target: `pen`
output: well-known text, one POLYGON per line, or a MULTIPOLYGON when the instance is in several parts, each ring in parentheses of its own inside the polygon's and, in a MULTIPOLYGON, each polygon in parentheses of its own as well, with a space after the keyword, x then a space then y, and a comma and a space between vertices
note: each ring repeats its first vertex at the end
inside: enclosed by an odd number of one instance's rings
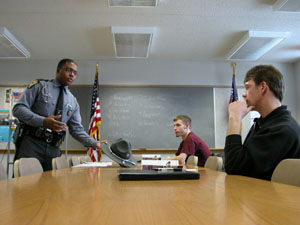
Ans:
POLYGON ((156 168, 153 170, 158 171, 181 171, 184 169, 180 168, 156 168))

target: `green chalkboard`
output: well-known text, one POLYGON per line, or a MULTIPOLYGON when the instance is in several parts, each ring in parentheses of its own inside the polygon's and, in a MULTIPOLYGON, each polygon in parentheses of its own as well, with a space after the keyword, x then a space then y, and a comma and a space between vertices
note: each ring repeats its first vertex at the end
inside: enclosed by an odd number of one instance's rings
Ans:
MULTIPOLYGON (((176 115, 183 114, 189 115, 192 119, 192 131, 198 135, 207 143, 209 147, 214 147, 214 111, 213 88, 163 87, 99 87, 99 93, 102 119, 101 130, 101 139, 107 139, 111 141, 119 138, 123 138, 129 141, 134 149, 141 148, 154 149, 177 148, 182 138, 176 138, 173 131, 173 119, 176 115)), ((76 97, 79 103, 82 117, 82 122, 86 130, 88 130, 92 91, 92 87, 71 87, 71 91, 76 97)), ((68 149, 84 149, 82 145, 70 137, 68 137, 68 149)))

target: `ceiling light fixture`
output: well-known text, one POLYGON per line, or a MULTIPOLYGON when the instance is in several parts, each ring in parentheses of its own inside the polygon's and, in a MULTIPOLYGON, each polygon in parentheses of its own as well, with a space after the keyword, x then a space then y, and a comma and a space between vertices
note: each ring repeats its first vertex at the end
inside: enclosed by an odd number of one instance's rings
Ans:
POLYGON ((0 58, 29 58, 30 56, 30 52, 13 36, 6 27, 1 27, 0 32, 0 58))
POLYGON ((254 61, 258 59, 278 44, 287 37, 289 33, 287 32, 277 32, 257 31, 247 31, 247 32, 242 38, 229 52, 226 56, 227 60, 245 60, 254 61))
POLYGON ((149 54, 150 49, 153 36, 156 32, 156 27, 111 27, 111 31, 113 35, 115 52, 117 58, 147 58, 149 54))
POLYGON ((159 0, 108 0, 108 3, 109 7, 157 7, 159 2, 159 0))
POLYGON ((285 12, 300 12, 300 1, 298 0, 277 0, 273 5, 273 9, 274 11, 285 12))

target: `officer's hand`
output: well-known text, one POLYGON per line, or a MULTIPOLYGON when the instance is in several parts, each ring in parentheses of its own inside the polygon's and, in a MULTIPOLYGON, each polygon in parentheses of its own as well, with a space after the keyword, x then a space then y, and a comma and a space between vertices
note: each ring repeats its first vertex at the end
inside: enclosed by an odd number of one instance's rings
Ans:
POLYGON ((106 143, 104 144, 108 144, 108 141, 106 140, 101 140, 103 141, 99 141, 97 144, 97 149, 101 149, 101 144, 106 143))
POLYGON ((46 117, 43 122, 43 125, 48 128, 54 131, 58 132, 64 130, 66 128, 66 124, 62 122, 55 120, 58 119, 62 116, 60 115, 56 115, 58 116, 54 116, 46 117))
POLYGON ((104 143, 107 144, 108 142, 108 140, 103 140, 99 142, 101 143, 100 144, 104 143))

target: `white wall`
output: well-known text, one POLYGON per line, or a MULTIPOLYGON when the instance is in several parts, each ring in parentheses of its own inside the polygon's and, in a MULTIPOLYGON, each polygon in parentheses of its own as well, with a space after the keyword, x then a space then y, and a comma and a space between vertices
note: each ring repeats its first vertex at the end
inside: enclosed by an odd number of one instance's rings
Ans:
POLYGON ((299 89, 300 85, 300 61, 296 63, 295 64, 294 70, 295 80, 295 86, 296 91, 295 96, 296 94, 296 101, 297 113, 296 117, 298 122, 300 121, 300 87, 299 89))
MULTIPOLYGON (((226 86, 231 86, 232 70, 229 61, 165 61, 143 60, 120 60, 110 61, 83 60, 78 61, 79 67, 79 75, 74 84, 81 84, 92 85, 95 71, 96 63, 99 63, 99 84, 110 85, 189 85, 226 86)), ((0 63, 0 85, 22 85, 30 83, 33 80, 38 78, 51 79, 55 77, 58 60, 2 60, 0 63)), ((275 63, 274 65, 284 74, 286 85, 286 94, 283 103, 287 105, 295 118, 299 110, 297 107, 297 99, 299 82, 299 63, 294 66, 294 64, 275 63)), ((252 67, 258 64, 271 64, 269 63, 245 62, 238 62, 236 70, 237 74, 237 85, 243 86, 244 74, 252 67)))
MULTIPOLYGON (((110 85, 187 85, 185 86, 194 85, 220 87, 225 86, 230 87, 232 79, 232 69, 229 61, 165 61, 143 60, 122 60, 108 61, 82 60, 78 61, 79 69, 79 75, 77 79, 74 83, 76 85, 82 84, 89 85, 93 84, 95 70, 97 62, 99 65, 99 84, 110 85)), ((0 63, 0 85, 22 85, 30 83, 33 80, 38 78, 51 79, 55 77, 58 60, 2 60, 0 63)), ((300 109, 298 97, 300 93, 299 87, 300 83, 299 73, 300 71, 300 63, 292 64, 275 63, 274 65, 283 73, 286 85, 286 90, 283 104, 286 104, 294 117, 300 122, 300 109)), ((217 112, 222 112, 221 119, 216 120, 216 147, 223 147, 223 134, 226 130, 227 124, 226 111, 227 113, 227 98, 230 94, 230 89, 215 89, 216 101, 226 98, 225 102, 215 102, 217 112), (223 98, 217 97, 222 95, 223 98)), ((254 66, 260 64, 272 64, 270 63, 244 62, 237 62, 236 72, 237 76, 237 85, 242 87, 245 73, 254 66)), ((240 89, 240 99, 243 89, 240 89)))
MULTIPOLYGON (((214 86, 225 85, 231 85, 231 81, 232 69, 229 61, 166 61, 144 60, 125 60, 104 61, 86 60, 77 61, 79 66, 79 75, 74 84, 87 84, 91 85, 93 82, 96 64, 99 64, 100 79, 99 84, 136 84, 171 85, 210 85, 214 86)), ((2 85, 9 84, 26 84, 37 78, 42 78, 49 79, 54 78, 56 71, 58 60, 0 60, 0 81, 2 85)), ((244 74, 252 67, 259 63, 254 62, 237 62, 237 83, 242 86, 243 82, 244 74)), ((293 72, 293 64, 273 64, 289 76, 293 72)))

